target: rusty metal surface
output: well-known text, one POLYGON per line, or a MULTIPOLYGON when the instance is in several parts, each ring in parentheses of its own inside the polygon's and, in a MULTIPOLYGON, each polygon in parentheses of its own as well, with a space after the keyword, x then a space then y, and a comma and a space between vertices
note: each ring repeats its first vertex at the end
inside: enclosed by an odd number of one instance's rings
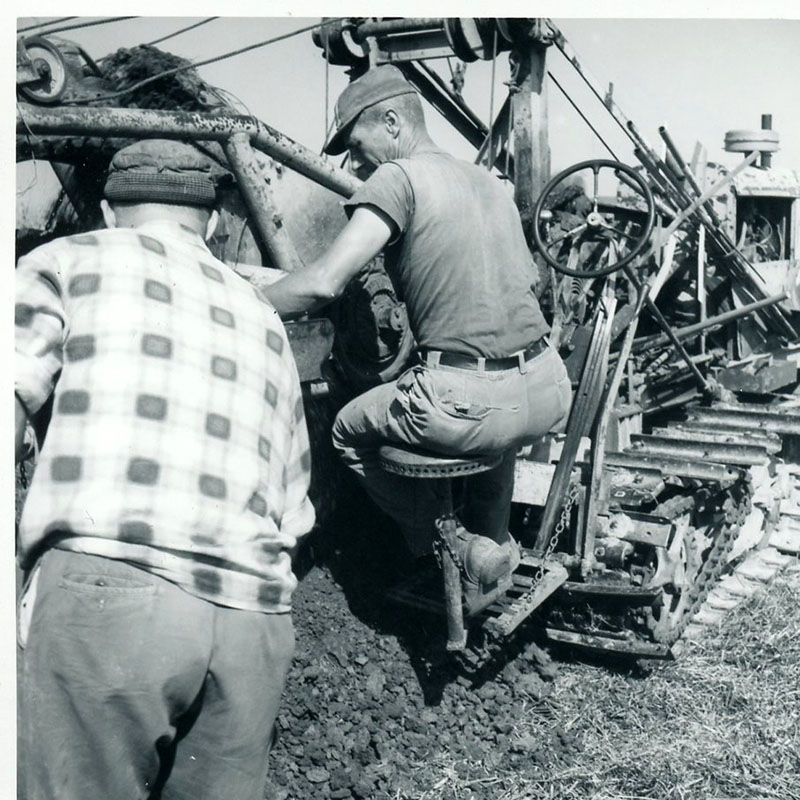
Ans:
POLYGON ((678 438, 674 439, 667 435, 631 434, 631 447, 628 452, 670 456, 677 458, 695 459, 743 466, 769 464, 770 458, 766 449, 754 444, 729 443, 714 441, 706 441, 699 437, 693 440, 678 438))
POLYGON ((490 606, 489 611, 498 615, 489 617, 485 623, 486 627, 503 635, 507 635, 514 631, 524 620, 562 585, 566 582, 568 575, 566 568, 557 563, 549 563, 540 581, 536 582, 528 589, 523 591, 518 597, 511 599, 498 606, 490 606))
POLYGON ((672 530, 672 522, 668 519, 657 515, 633 511, 628 509, 624 513, 612 514, 610 521, 610 531, 626 541, 661 547, 667 546, 672 530))
POLYGON ((797 379, 798 367, 793 361, 770 361, 770 363, 731 367, 720 369, 716 376, 717 381, 723 386, 734 391, 763 394, 769 393, 790 385, 797 379))
POLYGON ((777 196, 795 198, 800 198, 800 171, 789 169, 771 169, 767 170, 751 167, 746 169, 734 178, 733 185, 738 196, 777 196))
POLYGON ((664 477, 659 470, 638 466, 634 468, 610 467, 606 461, 604 468, 608 475, 606 482, 608 489, 608 503, 610 510, 622 506, 628 508, 632 506, 639 507, 646 503, 652 502, 665 488, 664 477))
POLYGON ((622 654, 656 658, 669 658, 671 655, 669 646, 665 644, 647 642, 639 640, 597 636, 552 628, 547 627, 546 632, 548 637, 552 640, 595 651, 614 652, 622 654))
POLYGON ((613 582, 600 583, 600 582, 589 583, 566 581, 559 590, 559 597, 566 596, 567 598, 584 600, 592 597, 611 598, 623 600, 629 603, 645 605, 654 602, 662 595, 662 587, 643 587, 613 582))
POLYGON ((254 147, 309 178, 347 198, 357 189, 361 181, 278 131, 253 117, 223 114, 217 115, 198 112, 166 111, 143 109, 65 107, 43 108, 35 105, 20 103, 17 107, 17 133, 23 135, 28 133, 68 136, 130 137, 134 138, 153 137, 224 142, 234 133, 240 132, 248 134, 254 147))
POLYGON ((626 452, 627 453, 610 453, 606 455, 606 465, 611 466, 634 468, 659 469, 663 475, 700 480, 714 481, 724 484, 730 483, 740 478, 743 473, 739 469, 711 462, 697 462, 683 458, 678 458, 626 452))
POLYGON ((272 267, 290 273, 303 265, 283 224, 283 220, 276 208, 264 175, 255 157, 255 152, 251 146, 248 135, 240 132, 232 135, 223 146, 230 165, 236 177, 238 185, 263 244, 269 255, 272 267))
POLYGON ((710 422, 748 430, 763 430, 781 434, 800 435, 800 417, 787 414, 778 409, 774 412, 760 411, 753 411, 736 408, 713 408, 691 407, 688 411, 689 419, 701 422, 710 422))
POLYGON ((741 429, 734 429, 724 426, 714 427, 709 423, 688 420, 678 424, 674 424, 667 427, 654 427, 651 432, 657 436, 669 436, 672 440, 683 439, 695 441, 704 441, 746 445, 755 445, 764 449, 767 453, 774 454, 781 450, 781 438, 776 434, 765 431, 752 431, 741 429))

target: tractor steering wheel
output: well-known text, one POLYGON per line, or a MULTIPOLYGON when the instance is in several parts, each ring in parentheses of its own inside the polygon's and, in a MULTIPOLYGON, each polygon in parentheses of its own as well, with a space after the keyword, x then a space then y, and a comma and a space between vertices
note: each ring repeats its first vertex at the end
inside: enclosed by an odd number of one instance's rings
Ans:
POLYGON ((536 248, 549 265, 559 272, 578 278, 593 278, 606 275, 627 265, 642 252, 648 243, 655 219, 655 204, 649 186, 637 171, 622 163, 611 160, 589 160, 574 165, 559 173, 546 184, 534 208, 532 234, 536 248), (630 191, 624 202, 600 198, 599 191, 601 170, 609 170, 630 191), (591 195, 576 187, 582 183, 566 180, 584 170, 591 170, 591 195), (574 188, 569 202, 574 204, 572 210, 558 209, 558 193, 564 194, 570 187, 574 188))

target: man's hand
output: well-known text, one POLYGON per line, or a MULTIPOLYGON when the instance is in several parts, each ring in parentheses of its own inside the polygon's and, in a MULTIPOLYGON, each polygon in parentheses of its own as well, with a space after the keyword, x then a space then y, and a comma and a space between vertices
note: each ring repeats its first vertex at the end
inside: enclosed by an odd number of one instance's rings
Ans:
POLYGON ((383 249, 396 232, 396 227, 390 217, 373 206, 358 206, 348 223, 327 251, 305 269, 299 270, 262 289, 278 312, 281 317, 292 317, 324 305, 339 297, 350 280, 383 249))

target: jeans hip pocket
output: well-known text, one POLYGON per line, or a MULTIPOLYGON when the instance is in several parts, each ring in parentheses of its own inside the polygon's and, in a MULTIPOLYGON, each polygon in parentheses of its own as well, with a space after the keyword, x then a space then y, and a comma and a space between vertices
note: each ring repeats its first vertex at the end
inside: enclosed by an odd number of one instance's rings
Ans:
POLYGON ((141 577, 131 570, 131 575, 111 574, 99 571, 85 572, 64 572, 58 586, 73 597, 78 603, 101 611, 139 607, 156 593, 157 589, 155 582, 149 579, 148 573, 141 572, 141 577))

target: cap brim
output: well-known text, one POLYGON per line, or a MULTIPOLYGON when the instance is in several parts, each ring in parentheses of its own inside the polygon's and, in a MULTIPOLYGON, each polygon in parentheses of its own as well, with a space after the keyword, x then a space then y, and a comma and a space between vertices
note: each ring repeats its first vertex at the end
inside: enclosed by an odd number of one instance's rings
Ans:
POLYGON ((338 155, 344 153, 347 149, 346 142, 347 136, 355 120, 351 120, 343 127, 335 132, 323 149, 323 153, 330 155, 338 155))

